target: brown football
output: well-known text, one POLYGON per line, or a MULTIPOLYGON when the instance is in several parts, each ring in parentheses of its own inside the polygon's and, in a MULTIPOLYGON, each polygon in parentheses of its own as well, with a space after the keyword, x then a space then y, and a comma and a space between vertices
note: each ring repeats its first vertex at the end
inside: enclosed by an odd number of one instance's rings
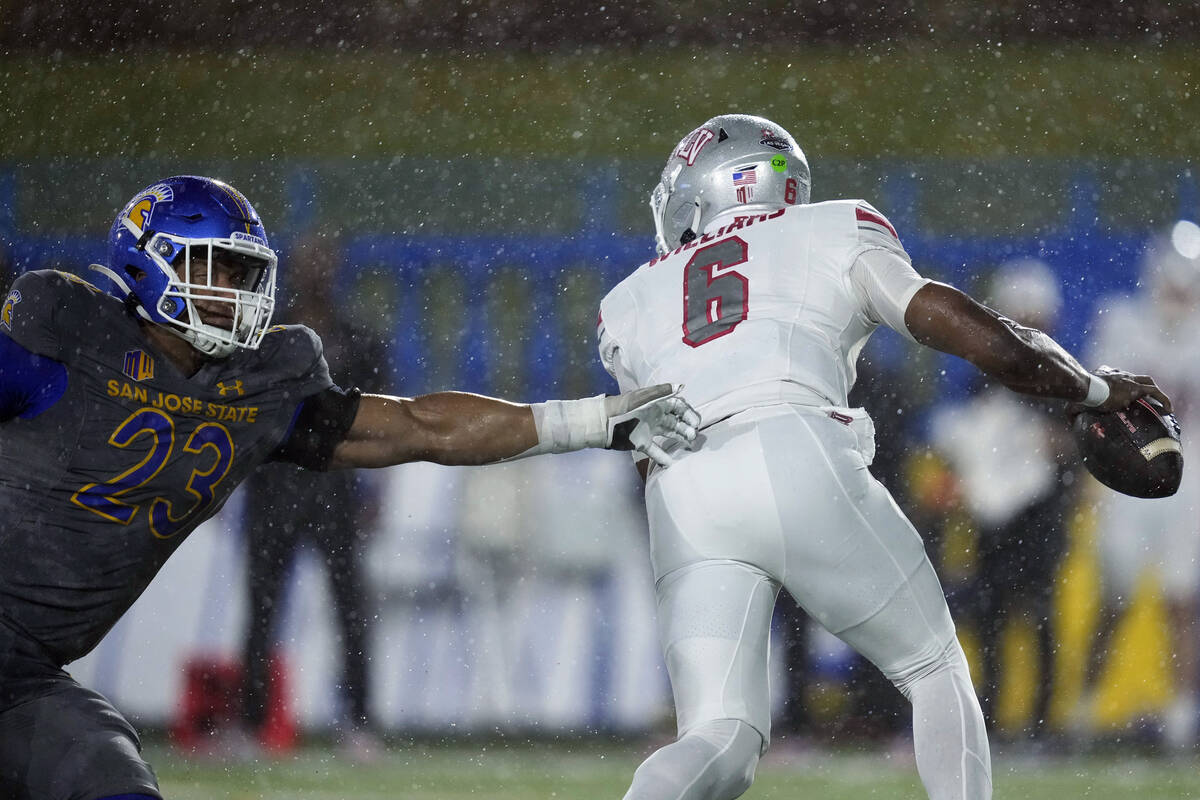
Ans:
POLYGON ((1180 425, 1173 414, 1163 414, 1153 401, 1142 398, 1125 409, 1113 412, 1082 411, 1072 421, 1072 430, 1083 463, 1097 480, 1116 491, 1136 497, 1153 498, 1174 495, 1180 484, 1183 467, 1180 425))

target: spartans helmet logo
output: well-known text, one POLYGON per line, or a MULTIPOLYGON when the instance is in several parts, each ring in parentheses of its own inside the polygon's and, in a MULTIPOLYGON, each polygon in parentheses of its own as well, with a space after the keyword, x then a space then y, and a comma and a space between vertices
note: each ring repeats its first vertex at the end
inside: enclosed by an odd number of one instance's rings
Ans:
POLYGON ((158 184, 149 188, 131 202, 125 215, 126 219, 136 228, 139 235, 145 231, 153 214, 154 206, 160 202, 170 202, 173 198, 173 192, 170 186, 163 184, 158 184))

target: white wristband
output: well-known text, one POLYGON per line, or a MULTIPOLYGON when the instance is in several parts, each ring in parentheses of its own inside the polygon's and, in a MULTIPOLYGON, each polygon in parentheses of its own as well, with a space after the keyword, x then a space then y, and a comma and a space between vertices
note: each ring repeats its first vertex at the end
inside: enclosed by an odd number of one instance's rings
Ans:
POLYGON ((590 447, 605 447, 608 443, 608 419, 605 409, 605 394, 593 397, 574 400, 554 400, 531 405, 538 437, 538 444, 515 457, 520 458, 541 454, 570 452, 590 447))
POLYGON ((1090 374, 1090 381, 1086 397, 1082 400, 1083 406, 1091 408, 1098 407, 1108 400, 1110 393, 1110 388, 1108 383, 1102 378, 1094 374, 1090 374))

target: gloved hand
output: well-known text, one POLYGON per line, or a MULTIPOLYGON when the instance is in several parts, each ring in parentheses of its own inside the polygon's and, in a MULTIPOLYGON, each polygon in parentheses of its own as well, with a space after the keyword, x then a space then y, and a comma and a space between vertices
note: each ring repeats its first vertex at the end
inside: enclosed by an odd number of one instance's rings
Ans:
POLYGON ((635 450, 646 455, 662 466, 668 466, 674 461, 664 448, 676 443, 687 447, 696 439, 700 416, 680 394, 681 388, 665 383, 607 397, 604 401, 608 430, 607 448, 617 450, 635 450))

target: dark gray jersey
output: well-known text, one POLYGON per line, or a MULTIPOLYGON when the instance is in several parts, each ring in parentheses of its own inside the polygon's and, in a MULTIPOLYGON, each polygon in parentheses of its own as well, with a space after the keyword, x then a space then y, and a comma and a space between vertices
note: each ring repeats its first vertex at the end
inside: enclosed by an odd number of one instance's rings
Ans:
POLYGON ((32 418, 14 418, 0 426, 0 610, 6 622, 39 642, 59 665, 87 653, 145 588, 167 558, 196 526, 216 513, 237 485, 285 439, 301 400, 331 386, 319 338, 304 326, 278 326, 269 332, 258 350, 241 350, 226 359, 207 363, 194 376, 185 376, 152 347, 123 303, 66 272, 28 272, 15 282, 0 319, 0 328, 25 349, 61 362, 67 370, 67 388, 58 401, 32 418))

